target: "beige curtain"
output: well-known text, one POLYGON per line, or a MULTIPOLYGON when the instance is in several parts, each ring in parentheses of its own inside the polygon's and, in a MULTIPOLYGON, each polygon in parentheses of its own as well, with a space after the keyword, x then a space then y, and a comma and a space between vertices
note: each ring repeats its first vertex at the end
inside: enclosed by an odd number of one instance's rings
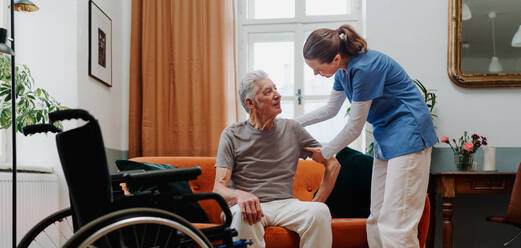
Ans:
POLYGON ((221 131, 237 119, 236 109, 234 8, 232 0, 133 0, 132 11, 130 77, 129 146, 129 157, 177 155, 184 156, 215 156, 221 131))

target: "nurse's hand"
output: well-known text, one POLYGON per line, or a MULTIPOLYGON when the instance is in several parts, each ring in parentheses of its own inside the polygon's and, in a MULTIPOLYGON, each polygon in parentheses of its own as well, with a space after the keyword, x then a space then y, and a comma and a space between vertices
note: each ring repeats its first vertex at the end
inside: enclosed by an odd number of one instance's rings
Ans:
POLYGON ((308 151, 312 152, 312 154, 311 158, 315 161, 322 164, 326 164, 326 160, 322 154, 320 148, 321 147, 306 147, 304 148, 307 152, 308 151))

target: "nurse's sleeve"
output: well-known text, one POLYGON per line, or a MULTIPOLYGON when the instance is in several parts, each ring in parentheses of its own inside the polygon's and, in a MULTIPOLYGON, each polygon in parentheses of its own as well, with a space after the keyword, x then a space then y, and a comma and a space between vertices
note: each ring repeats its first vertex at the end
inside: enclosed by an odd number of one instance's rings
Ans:
POLYGON ((296 118, 295 119, 300 125, 304 127, 310 125, 326 120, 330 119, 337 115, 346 97, 344 91, 338 91, 333 89, 328 99, 327 104, 317 109, 296 118))
POLYGON ((325 146, 321 150, 322 154, 324 158, 328 159, 351 143, 360 135, 366 121, 371 106, 372 100, 360 102, 353 102, 351 105, 351 110, 348 119, 348 121, 342 130, 325 146))

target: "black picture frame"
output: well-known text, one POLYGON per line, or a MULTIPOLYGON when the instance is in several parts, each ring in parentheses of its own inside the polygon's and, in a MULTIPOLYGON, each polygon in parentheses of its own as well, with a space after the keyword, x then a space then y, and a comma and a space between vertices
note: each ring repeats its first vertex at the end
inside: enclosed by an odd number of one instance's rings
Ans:
POLYGON ((112 87, 112 20, 103 10, 91 0, 89 3, 89 75, 110 87, 112 87))

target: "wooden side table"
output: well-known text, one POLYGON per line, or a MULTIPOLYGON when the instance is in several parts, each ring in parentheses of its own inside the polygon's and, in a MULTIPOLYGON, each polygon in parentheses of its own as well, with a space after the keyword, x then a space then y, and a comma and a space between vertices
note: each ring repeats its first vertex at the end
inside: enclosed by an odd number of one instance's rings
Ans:
POLYGON ((428 192, 431 205, 431 210, 429 232, 427 240, 427 247, 434 247, 435 225, 436 194, 441 194, 442 198, 443 232, 443 248, 453 248, 453 227, 452 218, 454 210, 453 200, 457 194, 494 194, 511 193, 516 174, 515 172, 442 172, 440 173, 431 173, 428 192))

